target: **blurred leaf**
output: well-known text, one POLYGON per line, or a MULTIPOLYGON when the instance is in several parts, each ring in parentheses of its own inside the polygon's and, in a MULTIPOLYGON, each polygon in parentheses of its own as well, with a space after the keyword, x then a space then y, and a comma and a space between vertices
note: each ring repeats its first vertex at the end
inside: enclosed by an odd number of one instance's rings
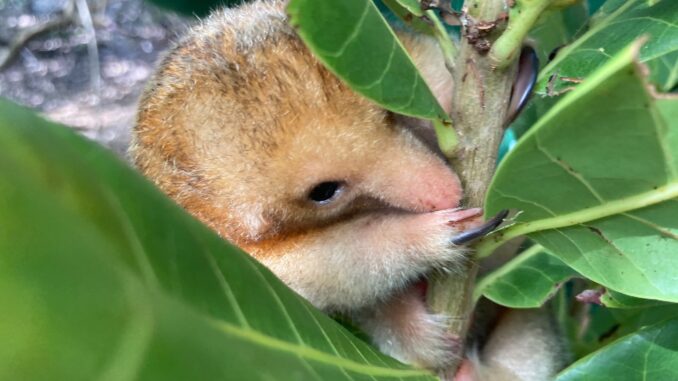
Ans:
POLYGON ((658 100, 648 93, 639 68, 634 62, 634 47, 621 53, 566 96, 543 117, 518 143, 516 147, 501 163, 491 185, 486 202, 488 216, 506 208, 519 208, 524 212, 517 217, 517 224, 502 231, 495 239, 504 239, 527 234, 582 275, 604 286, 631 296, 668 301, 678 301, 678 218, 678 120, 675 116, 678 98, 658 100))
POLYGON ((608 0, 586 0, 588 7, 589 14, 593 14, 598 11, 598 9, 608 0))
POLYGON ((647 305, 641 308, 608 308, 604 306, 575 302, 566 307, 568 311, 579 310, 579 313, 569 317, 566 322, 570 343, 576 358, 582 358, 625 335, 631 334, 646 326, 657 324, 670 319, 678 318, 678 304, 668 304, 654 301, 654 306, 647 305))
POLYGON ((659 302, 657 305, 640 308, 614 309, 609 309, 620 325, 619 332, 622 336, 633 332, 645 326, 657 324, 667 320, 678 318, 678 304, 663 303, 659 302))
POLYGON ((392 9, 397 5, 405 10, 411 14, 415 16, 423 16, 424 12, 423 13, 421 5, 419 0, 381 0, 388 6, 392 9))
MULTIPOLYGON (((575 358, 579 359, 599 349, 610 342, 619 337, 620 325, 619 321, 612 312, 612 310, 596 305, 591 304, 585 305, 573 300, 573 303, 579 304, 578 308, 581 313, 577 316, 572 316, 568 323, 572 324, 570 328, 569 337, 575 358)), ((638 330, 635 326, 633 331, 638 330)))
POLYGON ((552 297, 562 284, 572 277, 577 277, 577 273, 555 257, 549 254, 538 244, 521 253, 497 270, 488 274, 478 281, 475 291, 475 299, 478 299, 481 295, 501 305, 513 308, 536 308, 541 306, 552 297))
POLYGON ((291 22, 304 42, 326 66, 353 89, 382 106, 396 113, 428 119, 448 120, 447 116, 438 103, 407 53, 373 3, 369 0, 291 0, 287 9, 291 17, 291 22))
POLYGON ((554 60, 541 71, 537 87, 537 92, 546 94, 548 87, 558 92, 573 85, 569 78, 576 80, 586 77, 607 62, 627 45, 641 36, 648 36, 649 40, 640 51, 640 61, 649 64, 652 68, 667 67, 653 73, 652 80, 661 85, 663 90, 668 90, 675 86, 678 61, 674 59, 678 46, 678 0, 662 0, 654 5, 648 4, 647 0, 607 0, 592 19, 588 31, 569 45, 560 50, 554 60))
POLYGON ((0 101, 0 266, 0 343, 0 380, 189 380, 326 380, 435 379, 425 371, 413 369, 381 354, 320 313, 249 256, 229 244, 187 214, 110 153, 65 128, 43 121, 24 109, 0 101))
POLYGON ((622 338, 586 357, 578 361, 560 373, 556 380, 560 381, 581 380, 593 381, 644 380, 678 380, 678 318, 644 328, 622 338))
POLYGON ((433 25, 425 21, 420 17, 424 14, 417 0, 405 3, 397 0, 377 0, 376 4, 378 8, 386 18, 391 25, 399 25, 401 24, 406 25, 411 28, 414 32, 430 35, 434 35, 434 30, 433 25), (416 3, 418 8, 413 8, 412 3, 416 3), (388 17, 392 15, 396 17, 388 17), (397 20, 401 23, 397 24, 397 20))
POLYGON ((644 308, 658 306, 666 303, 660 301, 636 298, 611 290, 607 290, 601 297, 600 300, 603 305, 609 308, 620 308, 624 309, 635 308, 644 308))

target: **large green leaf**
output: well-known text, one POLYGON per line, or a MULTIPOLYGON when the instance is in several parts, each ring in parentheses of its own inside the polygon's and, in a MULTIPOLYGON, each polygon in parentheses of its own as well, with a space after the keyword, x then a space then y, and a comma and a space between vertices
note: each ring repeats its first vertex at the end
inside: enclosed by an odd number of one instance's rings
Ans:
MULTIPOLYGON (((648 93, 639 68, 634 62, 634 49, 630 48, 621 53, 560 101, 529 131, 501 164, 490 187, 486 203, 488 215, 505 208, 517 208, 524 211, 517 218, 517 224, 505 230, 495 239, 502 240, 529 233, 532 238, 584 276, 611 289, 636 297, 678 302, 678 217, 678 120, 676 113, 678 98, 658 100, 648 93)), ((480 252, 487 252, 495 243, 489 242, 479 247, 480 252)))
POLYGON ((678 318, 650 326, 628 335, 578 361, 560 373, 556 381, 566 381, 585 380, 589 381, 648 380, 678 380, 678 318))
POLYGON ((488 274, 479 280, 474 292, 476 300, 483 296, 501 305, 514 308, 536 308, 541 306, 550 299, 564 282, 578 274, 557 258, 549 254, 538 244, 526 250, 497 270, 488 274))
POLYGON ((440 106, 407 53, 374 4, 369 0, 291 0, 287 9, 291 17, 291 22, 297 29, 299 35, 318 58, 333 72, 353 89, 386 108, 397 113, 428 119, 448 120, 447 116, 440 106))
POLYGON ((631 42, 641 36, 649 37, 648 43, 641 49, 640 60, 656 69, 651 78, 665 90, 673 88, 678 80, 678 61, 675 56, 678 49, 678 0, 661 0, 653 4, 646 0, 607 0, 595 15, 588 30, 571 44, 561 49, 555 59, 546 66, 539 76, 538 92, 545 93, 549 87, 556 91, 571 87, 573 83, 562 78, 582 79, 604 64, 631 42))
POLYGON ((382 355, 305 302, 249 256, 231 246, 172 203, 110 153, 65 128, 50 124, 11 104, 0 102, 0 304, 0 380, 190 380, 328 380, 435 379, 426 372, 408 367, 382 355))
POLYGON ((667 303, 654 300, 641 299, 632 297, 610 290, 606 290, 600 297, 600 302, 605 306, 609 308, 630 309, 645 308, 665 305, 667 303))

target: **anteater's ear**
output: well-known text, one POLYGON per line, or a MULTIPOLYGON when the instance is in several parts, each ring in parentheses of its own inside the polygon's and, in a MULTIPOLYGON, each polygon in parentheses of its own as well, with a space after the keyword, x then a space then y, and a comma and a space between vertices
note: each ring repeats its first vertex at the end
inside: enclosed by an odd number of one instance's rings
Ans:
POLYGON ((452 93, 453 79, 445 64, 444 58, 441 50, 435 38, 424 35, 415 35, 408 33, 399 31, 397 34, 405 48, 409 53, 418 69, 422 74, 426 82, 441 105, 448 114, 451 110, 452 104, 452 93))

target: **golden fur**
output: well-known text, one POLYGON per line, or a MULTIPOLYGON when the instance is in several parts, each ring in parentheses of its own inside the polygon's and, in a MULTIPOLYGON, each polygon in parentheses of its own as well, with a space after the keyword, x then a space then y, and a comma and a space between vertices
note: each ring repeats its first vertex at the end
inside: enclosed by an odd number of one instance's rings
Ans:
MULTIPOLYGON (((314 58, 288 25, 281 1, 258 1, 235 9, 218 11, 191 32, 166 56, 142 98, 130 153, 138 169, 194 216, 260 260, 287 284, 322 310, 349 312, 383 351, 404 361, 435 369, 444 368, 458 353, 455 340, 444 331, 444 316, 430 314, 412 284, 435 268, 452 268, 463 259, 464 249, 449 243, 456 234, 478 222, 479 211, 457 210, 462 194, 458 178, 421 136, 432 133, 430 127, 390 113, 353 92, 314 58), (309 200, 309 191, 318 183, 337 180, 345 185, 334 201, 322 206, 309 200)), ((450 110, 451 79, 435 41, 402 35, 403 41, 443 107, 450 110)))
MULTIPOLYGON (((287 24, 278 3, 258 3, 236 11, 224 9, 194 30, 167 56, 141 102, 131 153, 138 168, 183 206, 226 238, 244 246, 256 241, 267 247, 276 244, 262 241, 280 234, 309 234, 308 229, 332 223, 367 208, 383 207, 385 202, 393 201, 394 206, 420 211, 440 209, 439 201, 423 199, 417 206, 406 200, 384 200, 384 193, 402 195, 405 190, 388 188, 407 184, 387 184, 364 177, 368 172, 381 172, 386 177, 403 177, 396 173, 407 170, 413 174, 444 166, 443 162, 397 122, 392 115, 356 94, 325 69, 309 52, 287 24), (347 200, 344 207, 319 209, 308 205, 304 198, 308 189, 317 182, 337 178, 348 180, 374 192, 354 192, 357 200, 347 200)), ((459 184, 453 184, 452 189, 441 190, 454 202, 460 198, 459 184)), ((264 255, 272 250, 256 250, 257 254, 264 255)))

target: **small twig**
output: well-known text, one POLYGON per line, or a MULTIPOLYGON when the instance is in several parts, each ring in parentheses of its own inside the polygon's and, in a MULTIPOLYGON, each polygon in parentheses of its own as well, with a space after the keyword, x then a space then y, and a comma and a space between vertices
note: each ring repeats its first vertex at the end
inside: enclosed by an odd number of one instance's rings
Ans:
POLYGON ((8 66, 14 59, 18 53, 29 41, 38 36, 54 29, 60 28, 73 22, 73 17, 75 5, 75 0, 69 0, 66 4, 61 14, 56 18, 47 21, 39 25, 35 25, 24 29, 18 32, 17 34, 7 47, 0 51, 0 70, 8 66))
POLYGON ((434 33, 442 50, 446 66, 449 72, 453 73, 455 69, 455 59, 458 53, 457 47, 447 31, 445 27, 434 10, 428 10, 424 13, 433 24, 434 28, 434 33))
MULTIPOLYGON (((487 188, 494 172, 498 149, 503 133, 513 81, 515 77, 516 65, 509 65, 506 69, 496 70, 491 64, 485 49, 497 36, 505 25, 505 0, 466 0, 462 16, 462 37, 455 61, 452 120, 460 141, 455 155, 448 158, 461 178, 465 194, 464 205, 469 206, 482 206, 487 188)), ((450 316, 448 332, 463 342, 468 331, 473 305, 472 293, 478 268, 476 261, 472 259, 466 263, 462 272, 451 275, 439 274, 431 280, 428 300, 432 310, 450 316)), ((445 373, 449 376, 454 375, 458 364, 454 364, 445 373)))
POLYGON ((456 11, 452 9, 450 1, 432 0, 422 0, 421 5, 422 9, 427 10, 438 10, 441 18, 447 25, 454 26, 458 26, 462 24, 460 19, 461 13, 456 11))
POLYGON ((559 0, 518 0, 509 11, 509 22, 507 28, 492 46, 489 55, 490 60, 495 67, 502 68, 510 64, 514 59, 520 50, 527 35, 544 11, 559 0))
POLYGON ((439 147, 442 153, 447 157, 453 156, 456 151, 458 145, 459 139, 457 134, 451 123, 447 123, 440 120, 433 120, 432 122, 436 136, 439 147))

